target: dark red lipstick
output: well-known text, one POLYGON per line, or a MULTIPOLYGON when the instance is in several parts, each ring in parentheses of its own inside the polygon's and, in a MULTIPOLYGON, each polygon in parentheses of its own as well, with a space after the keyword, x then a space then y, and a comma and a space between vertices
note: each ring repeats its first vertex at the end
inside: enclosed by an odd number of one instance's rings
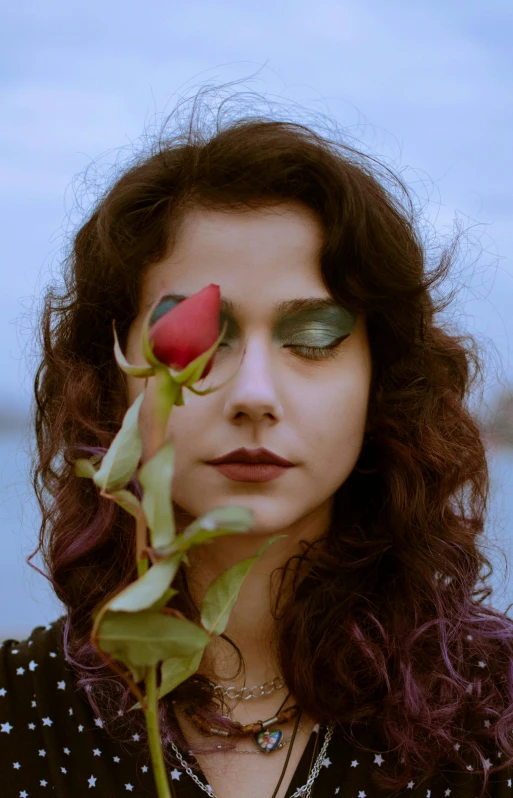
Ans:
POLYGON ((232 451, 218 458, 208 461, 208 464, 215 466, 223 475, 235 481, 254 482, 264 482, 269 481, 285 473, 288 468, 293 467, 293 463, 264 448, 249 450, 243 447, 232 451))

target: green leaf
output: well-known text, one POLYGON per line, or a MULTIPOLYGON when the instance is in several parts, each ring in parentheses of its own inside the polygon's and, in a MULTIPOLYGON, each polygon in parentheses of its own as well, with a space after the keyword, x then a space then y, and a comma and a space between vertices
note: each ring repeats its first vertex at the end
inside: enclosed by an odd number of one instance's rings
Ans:
POLYGON ((253 523, 253 511, 243 507, 219 507, 208 512, 190 524, 180 537, 181 544, 187 543, 187 549, 192 545, 198 545, 208 539, 232 533, 241 533, 250 529, 253 523))
POLYGON ((107 496, 113 500, 126 511, 136 518, 141 507, 140 503, 136 496, 127 490, 120 490, 112 493, 108 493, 107 496))
POLYGON ((103 490, 112 492, 122 487, 128 482, 135 472, 142 453, 142 443, 138 423, 138 415, 144 396, 144 390, 137 398, 125 414, 122 425, 102 461, 101 467, 96 473, 94 477, 95 484, 103 490))
POLYGON ((91 460, 85 459, 77 459, 74 464, 75 474, 79 477, 89 478, 94 479, 96 474, 96 470, 91 460))
POLYGON ((174 657, 191 657, 206 646, 210 641, 208 634, 198 626, 190 621, 148 610, 135 613, 117 612, 106 611, 99 624, 96 637, 99 647, 116 660, 123 662, 130 668, 135 667, 153 666, 164 660, 174 657))
POLYGON ((149 323, 154 309, 153 307, 147 315, 142 327, 142 342, 143 354, 148 363, 155 367, 161 367, 162 363, 155 357, 149 338, 149 323))
POLYGON ((162 597, 167 590, 178 569, 180 561, 180 554, 171 558, 157 563, 150 568, 144 575, 117 594, 108 604, 108 610, 114 612, 127 612, 132 613, 149 608, 162 597))
POLYGON ((151 608, 154 610, 158 610, 165 606, 170 599, 179 592, 173 588, 168 588, 159 600, 153 604, 151 608))
POLYGON ((170 442, 161 447, 154 456, 143 465, 139 472, 139 480, 144 490, 142 504, 150 531, 150 537, 153 548, 160 549, 171 545, 175 538, 175 527, 171 497, 171 484, 174 466, 174 443, 170 442))
POLYGON ((122 371, 131 376, 145 378, 153 375, 155 369, 151 366, 139 366, 133 365, 128 362, 123 354, 119 344, 114 321, 113 323, 113 330, 115 342, 114 345, 114 353, 116 361, 122 371))
POLYGON ((243 582, 252 567, 264 552, 272 543, 287 535, 280 535, 266 541, 256 554, 236 564, 214 579, 207 590, 202 604, 201 617, 201 622, 204 628, 211 634, 219 635, 223 633, 228 622, 230 614, 237 599, 243 582))
POLYGON ((158 692, 158 701, 162 698, 176 688, 177 686, 196 673, 200 665, 204 650, 203 648, 191 656, 181 658, 173 657, 164 661, 161 667, 161 683, 158 692))

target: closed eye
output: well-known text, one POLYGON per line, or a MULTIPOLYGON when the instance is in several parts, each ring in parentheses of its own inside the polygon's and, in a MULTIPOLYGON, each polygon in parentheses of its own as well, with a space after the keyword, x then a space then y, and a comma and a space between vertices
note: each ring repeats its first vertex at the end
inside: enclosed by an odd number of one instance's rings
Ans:
POLYGON ((314 347, 294 345, 286 345, 286 348, 290 348, 298 351, 300 356, 305 358, 318 360, 326 358, 333 358, 338 356, 338 346, 350 335, 349 333, 340 337, 327 347, 314 347))
MULTIPOLYGON (((349 337, 350 333, 348 333, 341 336, 328 346, 321 347, 292 344, 284 345, 284 348, 293 349, 299 354, 299 356, 307 359, 318 360, 326 358, 332 358, 336 357, 338 353, 337 350, 340 344, 349 337)), ((228 342, 221 342, 218 348, 229 346, 228 342)))

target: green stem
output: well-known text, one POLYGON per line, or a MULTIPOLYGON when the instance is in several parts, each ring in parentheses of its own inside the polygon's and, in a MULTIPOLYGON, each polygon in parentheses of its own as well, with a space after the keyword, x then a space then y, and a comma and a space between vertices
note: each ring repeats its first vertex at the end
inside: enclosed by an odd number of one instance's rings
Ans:
MULTIPOLYGON (((162 749, 157 709, 158 702, 157 695, 157 676, 156 667, 149 667, 145 681, 146 697, 148 708, 145 713, 149 744, 154 776, 158 798, 175 798, 175 792, 167 777, 162 749)), ((164 442, 168 419, 179 390, 179 386, 175 385, 167 371, 158 370, 155 376, 155 403, 150 438, 151 457, 153 456, 164 442)), ((139 577, 149 568, 148 558, 137 561, 138 573, 139 577)), ((143 533, 146 535, 146 525, 143 533)))
POLYGON ((145 713, 149 745, 152 762, 154 776, 158 798, 174 798, 174 792, 168 781, 162 749, 157 709, 157 688, 156 667, 150 667, 147 671, 147 675, 145 680, 146 696, 148 707, 145 713))

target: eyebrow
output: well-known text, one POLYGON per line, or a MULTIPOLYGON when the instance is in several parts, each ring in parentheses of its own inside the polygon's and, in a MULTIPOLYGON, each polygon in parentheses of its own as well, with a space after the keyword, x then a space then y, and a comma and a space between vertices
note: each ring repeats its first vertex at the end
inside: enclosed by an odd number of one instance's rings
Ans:
MULTIPOLYGON (((340 304, 330 297, 306 297, 282 301, 275 304, 273 308, 275 316, 284 315, 289 315, 303 312, 323 310, 333 308, 341 308, 340 304)), ((221 297, 220 302, 220 309, 223 313, 234 316, 243 309, 241 305, 228 299, 221 297)), ((178 294, 166 294, 160 298, 159 303, 165 300, 169 300, 180 302, 190 297, 188 295, 178 294)))

